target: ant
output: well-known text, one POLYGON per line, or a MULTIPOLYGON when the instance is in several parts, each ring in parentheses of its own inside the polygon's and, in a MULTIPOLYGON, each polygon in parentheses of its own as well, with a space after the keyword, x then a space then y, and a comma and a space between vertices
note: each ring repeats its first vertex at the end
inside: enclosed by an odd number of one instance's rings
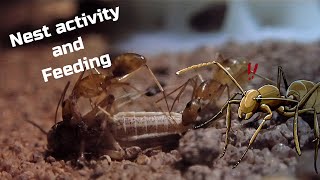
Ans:
MULTIPOLYGON (((227 88, 228 96, 230 96, 230 92, 235 88, 229 78, 225 77, 223 70, 219 69, 213 72, 210 80, 203 80, 202 75, 198 74, 189 79, 183 84, 168 94, 168 96, 172 94, 178 90, 181 89, 177 96, 175 98, 171 107, 170 111, 172 111, 174 105, 179 99, 182 94, 185 90, 186 86, 190 84, 193 86, 193 90, 191 100, 187 103, 185 108, 182 112, 182 118, 187 121, 194 122, 198 116, 201 112, 203 108, 216 101, 221 95, 227 88), (201 80, 199 85, 198 80, 201 80)), ((221 54, 217 53, 216 56, 217 61, 221 62, 231 74, 238 77, 238 81, 245 83, 247 82, 246 76, 244 76, 247 72, 247 63, 246 59, 225 59, 221 54)), ((163 100, 162 98, 157 101, 163 100)))
POLYGON ((246 154, 251 145, 255 140, 262 127, 267 120, 271 120, 273 115, 272 111, 276 111, 280 114, 286 117, 294 117, 293 129, 293 133, 296 150, 299 156, 301 153, 298 135, 298 115, 306 113, 312 113, 314 117, 314 133, 316 145, 315 144, 314 166, 315 172, 318 173, 316 161, 318 154, 318 149, 320 141, 319 124, 318 126, 317 116, 320 112, 320 82, 316 83, 306 80, 299 80, 292 82, 289 86, 288 84, 283 71, 280 65, 278 68, 277 85, 265 85, 256 90, 257 89, 252 89, 245 91, 243 89, 230 72, 217 61, 210 61, 212 62, 202 63, 188 67, 177 72, 176 74, 180 74, 189 70, 214 65, 218 66, 237 87, 240 91, 240 93, 235 93, 225 104, 218 113, 206 122, 194 127, 196 129, 205 126, 214 120, 227 109, 226 120, 226 127, 227 125, 225 144, 223 153, 221 157, 223 157, 226 151, 229 141, 229 134, 231 123, 231 104, 239 104, 238 113, 239 118, 242 119, 247 120, 252 117, 254 113, 259 112, 267 113, 263 120, 251 138, 245 151, 241 157, 233 167, 234 168, 239 164, 246 154), (282 95, 280 90, 281 76, 285 85, 286 94, 282 95), (236 95, 242 95, 241 99, 236 99, 236 95))
POLYGON ((178 123, 174 124, 170 123, 169 113, 157 112, 121 112, 113 115, 110 111, 113 105, 116 105, 118 102, 113 95, 110 95, 100 102, 89 112, 83 117, 83 121, 79 122, 76 124, 70 124, 69 121, 64 120, 54 125, 48 133, 48 151, 58 157, 63 157, 74 154, 78 155, 77 163, 82 166, 86 161, 85 154, 89 154, 95 157, 103 155, 108 155, 111 159, 118 160, 135 158, 141 151, 141 147, 148 147, 149 142, 152 145, 161 141, 159 140, 169 141, 190 129, 191 125, 181 121, 181 114, 177 113, 171 112, 171 117, 178 123))
MULTIPOLYGON (((47 135, 48 139, 48 151, 58 156, 62 156, 79 152, 81 157, 77 160, 81 163, 84 158, 84 152, 88 151, 96 154, 96 150, 101 149, 109 149, 103 146, 111 146, 118 151, 108 151, 107 154, 116 159, 124 156, 124 152, 120 147, 118 143, 112 138, 113 136, 105 131, 106 127, 106 119, 112 119, 110 111, 114 104, 118 104, 115 101, 115 97, 110 92, 111 86, 121 87, 128 86, 140 92, 128 83, 122 82, 131 76, 135 72, 143 67, 146 67, 156 83, 158 87, 165 97, 164 90, 146 63, 146 59, 140 55, 131 53, 127 53, 119 56, 115 59, 113 64, 110 68, 106 70, 106 74, 91 74, 83 78, 84 72, 82 72, 75 84, 70 96, 66 99, 64 99, 67 90, 71 82, 68 82, 63 91, 60 99, 58 103, 55 115, 55 124, 48 133, 33 122, 29 121, 47 135), (92 97, 103 98, 101 101, 96 100, 97 103, 94 104, 91 111, 82 116, 77 106, 77 102, 80 97, 89 98, 90 102, 92 97), (57 112, 61 101, 62 103, 62 115, 63 121, 57 123, 57 112), (108 112, 108 117, 102 116, 100 111, 108 112), (103 141, 109 142, 108 144, 102 143, 103 141)), ((175 123, 177 118, 172 118, 175 123)))
POLYGON ((84 70, 80 75, 74 87, 70 96, 65 101, 64 98, 65 94, 68 87, 70 83, 68 82, 57 105, 55 116, 55 124, 57 120, 57 114, 59 106, 62 100, 62 115, 63 119, 66 119, 77 122, 81 121, 81 115, 78 110, 76 105, 78 100, 80 97, 89 98, 91 103, 91 98, 100 96, 102 94, 108 92, 108 88, 117 86, 120 87, 128 86, 139 92, 139 91, 128 83, 123 82, 131 76, 137 71, 144 67, 146 68, 165 98, 166 104, 169 111, 169 108, 164 90, 152 71, 146 63, 146 58, 141 55, 132 53, 125 53, 115 58, 113 62, 111 67, 106 70, 105 74, 98 73, 96 74, 91 74, 83 78, 84 70))
MULTIPOLYGON (((64 119, 53 126, 49 132, 46 132, 39 126, 32 121, 26 120, 38 128, 47 135, 48 146, 47 144, 48 153, 56 157, 68 157, 71 155, 78 155, 77 164, 83 166, 86 161, 85 154, 89 154, 93 156, 107 155, 116 160, 127 159, 131 159, 138 155, 141 147, 146 146, 146 143, 157 143, 156 139, 160 138, 167 141, 174 137, 178 136, 191 128, 191 124, 182 121, 181 114, 172 112, 170 113, 176 124, 170 124, 169 113, 157 112, 121 112, 114 115, 111 112, 112 106, 117 105, 120 99, 116 99, 112 94, 110 94, 94 106, 92 110, 85 115, 81 117, 81 121, 76 122, 72 122, 68 119, 64 119)), ((70 83, 68 83, 63 92, 65 92, 70 83)))

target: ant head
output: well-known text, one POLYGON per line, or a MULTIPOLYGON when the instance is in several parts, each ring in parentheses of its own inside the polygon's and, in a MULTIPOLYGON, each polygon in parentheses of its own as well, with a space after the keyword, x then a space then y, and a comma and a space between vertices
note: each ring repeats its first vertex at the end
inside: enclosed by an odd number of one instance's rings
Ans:
POLYGON ((138 69, 144 65, 146 65, 146 58, 141 55, 133 53, 125 53, 115 58, 114 62, 112 64, 111 68, 114 76, 117 77, 121 77, 126 75, 138 69))
POLYGON ((182 118, 182 124, 186 126, 187 125, 191 124, 195 122, 198 115, 201 111, 200 100, 198 99, 194 99, 187 103, 187 104, 184 110, 183 109, 182 118))
POLYGON ((71 94, 72 98, 77 99, 81 97, 90 98, 100 95, 103 91, 108 85, 108 82, 110 85, 110 79, 112 79, 112 76, 109 74, 90 74, 79 81, 75 86, 71 94))
POLYGON ((251 90, 246 91, 242 99, 241 100, 240 105, 238 110, 238 114, 239 118, 243 118, 244 115, 246 120, 252 117, 253 113, 258 109, 259 105, 259 101, 258 101, 254 98, 256 98, 261 95, 260 94, 258 90, 251 89, 251 90))

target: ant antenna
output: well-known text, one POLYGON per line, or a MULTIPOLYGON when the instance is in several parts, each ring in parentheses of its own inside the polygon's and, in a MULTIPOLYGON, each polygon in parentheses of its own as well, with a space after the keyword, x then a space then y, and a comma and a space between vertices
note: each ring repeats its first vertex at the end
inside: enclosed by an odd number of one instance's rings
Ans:
POLYGON ((286 101, 290 102, 299 103, 299 101, 293 99, 283 98, 279 98, 273 97, 269 98, 257 97, 252 99, 257 100, 273 100, 286 101))
POLYGON ((100 110, 108 116, 108 118, 113 119, 112 115, 100 106, 97 106, 100 110))
POLYGON ((26 121, 31 124, 37 128, 43 133, 47 135, 48 134, 41 126, 30 120, 26 119, 23 119, 26 121))
POLYGON ((55 125, 57 121, 57 114, 60 104, 64 99, 66 92, 70 84, 70 82, 69 80, 63 91, 58 103, 55 113, 55 125))
MULTIPOLYGON (((220 63, 216 61, 211 61, 213 62, 202 63, 185 68, 176 72, 176 75, 179 75, 188 71, 192 69, 201 68, 201 67, 210 66, 214 64, 216 65, 224 71, 229 77, 238 88, 244 96, 245 92, 238 82, 235 79, 220 63)), ((217 54, 216 57, 216 59, 221 59, 221 55, 217 54)))
POLYGON ((171 111, 169 107, 168 102, 166 98, 167 96, 163 88, 160 83, 157 79, 154 74, 151 70, 148 65, 145 65, 147 69, 150 73, 153 79, 160 90, 165 98, 166 105, 169 112, 169 115, 171 111))

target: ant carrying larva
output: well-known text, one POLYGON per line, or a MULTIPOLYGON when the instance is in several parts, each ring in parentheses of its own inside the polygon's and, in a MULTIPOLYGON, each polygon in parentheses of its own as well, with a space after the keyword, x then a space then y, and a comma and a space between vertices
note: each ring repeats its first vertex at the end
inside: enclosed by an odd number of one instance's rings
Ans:
MULTIPOLYGON (((110 89, 111 86, 120 87, 129 87, 139 91, 134 87, 128 83, 122 81, 127 79, 134 72, 145 66, 164 95, 163 89, 147 65, 145 59, 141 56, 136 54, 128 53, 117 57, 111 68, 107 69, 104 73, 91 74, 83 78, 84 72, 79 76, 69 97, 65 100, 64 97, 70 84, 69 81, 64 89, 58 104, 57 109, 62 101, 62 121, 56 123, 57 115, 57 110, 56 113, 55 124, 48 133, 44 131, 47 136, 48 144, 47 148, 49 153, 57 157, 63 157, 71 155, 75 155, 79 157, 77 162, 82 163, 85 159, 85 154, 89 153, 94 156, 104 155, 108 155, 113 159, 120 159, 133 157, 135 153, 127 153, 122 147, 132 146, 145 146, 147 141, 158 142, 154 140, 160 138, 166 140, 170 139, 163 138, 171 135, 178 136, 186 131, 191 127, 190 123, 183 122, 181 119, 181 114, 172 112, 128 112, 114 113, 111 111, 113 107, 118 105, 122 101, 115 98, 110 89), (90 103, 93 109, 83 115, 78 108, 78 99, 82 97, 88 99, 96 97, 96 101, 90 103)), ((138 148, 133 148, 135 152, 138 148)))
POLYGON ((154 143, 171 140, 174 135, 174 137, 179 136, 191 128, 191 125, 184 122, 182 122, 181 114, 171 112, 171 118, 170 117, 168 112, 121 112, 113 115, 110 111, 113 105, 116 105, 117 101, 114 96, 110 94, 96 105, 92 110, 83 116, 81 116, 81 121, 71 122, 68 118, 55 124, 47 134, 48 146, 47 146, 49 154, 51 154, 56 157, 63 157, 73 155, 78 156, 78 163, 83 164, 85 161, 85 154, 91 154, 91 156, 98 156, 107 155, 116 160, 127 159, 134 158, 140 151, 140 147, 146 147, 149 142, 151 146, 160 145, 154 143), (170 122, 172 117, 176 121, 175 125, 170 122))
MULTIPOLYGON (((102 94, 107 95, 111 87, 128 87, 134 90, 139 92, 140 91, 130 84, 124 81, 133 75, 137 71, 144 67, 146 68, 159 89, 162 93, 165 98, 167 107, 169 109, 165 93, 161 85, 151 70, 146 63, 146 59, 142 56, 137 54, 131 53, 127 53, 119 56, 115 58, 111 67, 107 69, 102 73, 95 74, 91 74, 83 78, 82 79, 84 72, 81 74, 72 91, 71 95, 65 100, 64 99, 65 90, 58 104, 58 107, 61 101, 63 106, 62 113, 63 119, 67 119, 79 121, 81 115, 78 113, 77 106, 78 99, 81 97, 88 98, 90 99, 94 97, 103 97, 102 94)), ((99 99, 96 101, 99 102, 99 99)))

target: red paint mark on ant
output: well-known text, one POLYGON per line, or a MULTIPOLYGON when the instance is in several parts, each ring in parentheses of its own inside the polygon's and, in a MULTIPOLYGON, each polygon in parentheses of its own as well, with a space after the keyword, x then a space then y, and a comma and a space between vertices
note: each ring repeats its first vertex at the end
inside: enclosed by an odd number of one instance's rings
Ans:
POLYGON ((254 69, 255 70, 251 71, 251 63, 249 63, 248 66, 248 74, 249 76, 252 72, 253 74, 251 77, 248 77, 248 80, 250 80, 254 78, 254 75, 256 73, 258 66, 258 64, 255 64, 254 69))

